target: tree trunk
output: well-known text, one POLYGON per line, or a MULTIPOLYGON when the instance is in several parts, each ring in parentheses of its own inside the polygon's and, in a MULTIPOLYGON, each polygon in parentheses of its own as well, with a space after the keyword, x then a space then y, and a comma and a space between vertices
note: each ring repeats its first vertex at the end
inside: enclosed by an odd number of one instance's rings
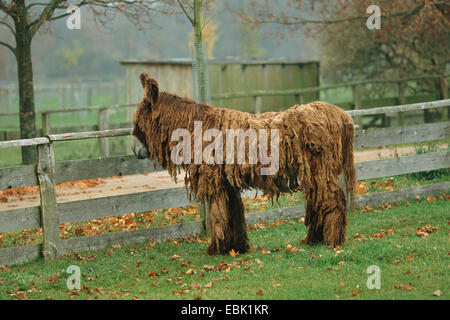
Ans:
POLYGON ((194 32, 194 53, 197 67, 196 71, 196 75, 198 92, 198 97, 199 101, 203 103, 207 103, 207 97, 206 86, 207 88, 206 79, 204 58, 204 54, 202 42, 202 31, 201 18, 202 0, 195 0, 194 5, 194 26, 193 24, 194 32))
MULTIPOLYGON (((202 29, 201 20, 202 0, 194 0, 194 17, 193 21, 194 37, 194 57, 196 65, 196 73, 197 99, 203 103, 207 103, 206 80, 204 57, 202 42, 202 29)), ((203 199, 199 205, 199 211, 204 221, 206 234, 210 236, 210 232, 209 224, 210 226, 209 218, 208 207, 210 207, 209 199, 203 199)))
MULTIPOLYGON (((33 78, 32 59, 31 48, 32 34, 28 24, 26 14, 18 16, 15 20, 15 27, 16 33, 15 37, 16 43, 16 53, 18 72, 19 104, 20 112, 20 135, 21 139, 33 138, 36 137, 36 121, 35 116, 34 93, 33 78)), ((31 146, 27 147, 22 147, 22 164, 35 164, 37 160, 37 152, 35 146, 31 146)))

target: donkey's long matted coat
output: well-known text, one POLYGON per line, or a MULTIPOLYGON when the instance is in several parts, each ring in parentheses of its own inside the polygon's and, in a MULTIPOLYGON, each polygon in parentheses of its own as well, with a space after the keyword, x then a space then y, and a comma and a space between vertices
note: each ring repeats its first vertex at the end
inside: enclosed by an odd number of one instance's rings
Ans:
MULTIPOLYGON (((141 74, 141 80, 145 93, 144 99, 140 102, 134 116, 134 135, 148 151, 148 157, 167 169, 174 179, 181 168, 185 170, 185 182, 197 202, 206 198, 210 200, 209 217, 211 243, 208 249, 209 254, 226 253, 233 249, 242 253, 249 249, 244 213, 244 208, 240 194, 242 190, 256 188, 261 190, 272 198, 278 197, 281 192, 303 191, 306 202, 306 212, 305 223, 308 228, 306 242, 311 243, 323 242, 333 246, 344 244, 347 220, 348 203, 353 203, 356 178, 353 157, 353 144, 354 126, 351 117, 340 108, 323 102, 314 102, 304 105, 296 105, 285 111, 253 114, 222 108, 217 108, 159 90, 158 83, 146 74, 141 74), (191 163, 176 165, 171 159, 171 154, 178 141, 171 141, 173 131, 182 128, 189 130, 194 147, 194 121, 201 121, 203 130, 214 128, 223 132, 227 129, 265 129, 269 132, 273 129, 279 129, 279 171, 271 175, 261 175, 261 168, 267 166, 260 163, 250 165, 247 155, 244 164, 197 164, 193 163, 194 152, 191 153, 191 163), (338 177, 341 173, 345 177, 346 195, 339 185, 338 177)), ((202 148, 206 145, 211 142, 203 142, 202 148)), ((249 140, 245 140, 248 148, 249 140)))

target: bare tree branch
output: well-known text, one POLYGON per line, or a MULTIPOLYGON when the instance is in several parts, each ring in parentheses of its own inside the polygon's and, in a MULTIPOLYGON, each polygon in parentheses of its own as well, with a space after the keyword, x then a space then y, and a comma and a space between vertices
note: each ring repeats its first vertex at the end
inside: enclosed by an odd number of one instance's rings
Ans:
POLYGON ((12 46, 5 42, 1 41, 0 40, 0 45, 2 45, 9 49, 10 49, 11 52, 16 56, 17 56, 16 49, 12 47, 12 46))
POLYGON ((2 0, 0 0, 0 10, 4 12, 9 15, 10 15, 11 11, 11 7, 10 9, 2 0))
POLYGON ((177 0, 178 3, 183 12, 187 18, 188 18, 192 25, 194 25, 194 18, 191 17, 188 13, 186 9, 183 4, 182 4, 180 0, 177 0))
POLYGON ((0 21, 0 24, 5 25, 15 36, 15 31, 13 27, 6 22, 4 21, 0 21))
MULTIPOLYGON (((344 18, 327 20, 319 19, 321 20, 316 20, 293 16, 289 16, 287 15, 279 9, 279 15, 271 14, 266 16, 262 13, 260 13, 260 17, 252 17, 249 15, 245 15, 238 9, 233 9, 227 5, 228 9, 238 15, 240 18, 249 23, 257 24, 262 23, 268 23, 284 25, 294 25, 317 24, 335 24, 360 20, 367 20, 367 15, 361 16, 353 16, 344 18)), ((405 19, 420 12, 420 11, 426 7, 426 1, 422 1, 421 3, 414 7, 410 10, 393 13, 388 15, 390 17, 401 17, 405 19)), ((435 6, 446 3, 444 2, 437 2, 432 4, 435 6)))
POLYGON ((66 1, 67 0, 51 0, 51 1, 42 11, 38 18, 34 21, 30 23, 30 29, 32 34, 35 34, 42 24, 49 20, 54 13, 56 9, 58 9, 62 3, 66 1))

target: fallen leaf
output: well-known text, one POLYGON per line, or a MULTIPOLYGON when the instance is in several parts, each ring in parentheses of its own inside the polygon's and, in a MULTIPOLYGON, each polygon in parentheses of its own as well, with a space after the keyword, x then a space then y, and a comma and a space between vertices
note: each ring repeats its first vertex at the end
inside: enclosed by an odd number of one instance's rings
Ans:
POLYGON ((358 288, 354 290, 352 290, 351 294, 352 296, 356 296, 360 291, 360 289, 358 288))
POLYGON ((198 272, 194 269, 191 268, 189 269, 184 273, 187 274, 195 274, 198 272))
POLYGON ((412 283, 410 283, 406 285, 404 284, 394 284, 394 288, 399 289, 401 289, 405 291, 411 291, 413 288, 412 283))
POLYGON ((195 289, 199 289, 203 286, 201 284, 197 283, 191 283, 191 288, 195 290, 195 289))
POLYGON ((0 269, 2 272, 6 272, 11 271, 9 267, 6 265, 2 265, 1 264, 0 269))
POLYGON ((52 277, 47 280, 47 282, 53 284, 58 280, 59 276, 58 274, 54 274, 52 277))
POLYGON ((263 290, 260 288, 256 293, 256 295, 262 296, 263 294, 263 290))
POLYGON ((210 282, 204 285, 205 288, 209 288, 213 287, 213 282, 210 282))
POLYGON ((433 296, 442 296, 443 295, 442 291, 438 290, 437 289, 434 293, 433 291, 433 296))
POLYGON ((233 250, 235 249, 231 249, 229 252, 229 255, 233 257, 237 256, 239 253, 235 251, 233 250))

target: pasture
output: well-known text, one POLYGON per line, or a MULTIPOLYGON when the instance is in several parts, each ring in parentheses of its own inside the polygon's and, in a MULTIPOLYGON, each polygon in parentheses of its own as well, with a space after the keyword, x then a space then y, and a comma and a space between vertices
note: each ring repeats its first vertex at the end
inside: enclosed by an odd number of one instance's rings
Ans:
POLYGON ((286 219, 249 225, 251 252, 243 255, 238 254, 211 256, 204 254, 208 241, 203 237, 191 237, 155 243, 151 241, 133 245, 114 245, 99 251, 67 254, 54 261, 39 260, 20 266, 2 267, 0 271, 0 299, 446 299, 449 291, 447 257, 448 242, 447 225, 449 220, 450 204, 448 195, 441 197, 392 203, 389 207, 383 206, 360 210, 350 215, 346 246, 341 250, 334 250, 326 246, 308 246, 301 242, 307 232, 301 218, 286 219), (81 290, 68 290, 66 284, 68 277, 66 270, 71 264, 81 267, 81 290), (370 265, 378 265, 381 271, 381 289, 367 289, 366 282, 369 276, 366 271, 370 265))

